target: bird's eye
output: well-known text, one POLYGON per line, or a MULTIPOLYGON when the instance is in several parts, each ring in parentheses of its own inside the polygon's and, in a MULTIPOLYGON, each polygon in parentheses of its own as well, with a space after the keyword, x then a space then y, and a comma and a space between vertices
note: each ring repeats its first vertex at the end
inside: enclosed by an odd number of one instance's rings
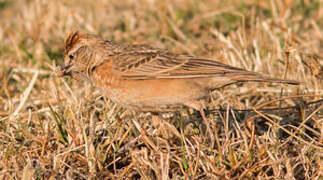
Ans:
POLYGON ((73 55, 69 55, 70 60, 73 60, 74 56, 73 55))

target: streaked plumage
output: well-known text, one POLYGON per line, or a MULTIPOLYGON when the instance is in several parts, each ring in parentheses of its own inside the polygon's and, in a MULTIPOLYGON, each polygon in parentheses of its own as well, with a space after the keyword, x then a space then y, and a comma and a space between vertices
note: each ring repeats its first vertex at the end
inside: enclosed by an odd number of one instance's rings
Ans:
POLYGON ((151 47, 144 45, 123 45, 104 40, 96 36, 85 34, 78 32, 73 32, 67 38, 65 44, 65 52, 66 66, 61 69, 58 73, 59 76, 69 75, 76 79, 83 80, 87 80, 92 82, 102 89, 106 96, 117 104, 129 109, 140 111, 151 111, 155 112, 166 111, 173 111, 184 105, 200 111, 206 123, 203 111, 205 98, 208 96, 210 91, 233 83, 246 81, 265 82, 271 82, 293 84, 298 84, 297 81, 286 80, 269 78, 257 73, 234 67, 209 59, 198 58, 191 56, 172 53, 166 50, 151 47))

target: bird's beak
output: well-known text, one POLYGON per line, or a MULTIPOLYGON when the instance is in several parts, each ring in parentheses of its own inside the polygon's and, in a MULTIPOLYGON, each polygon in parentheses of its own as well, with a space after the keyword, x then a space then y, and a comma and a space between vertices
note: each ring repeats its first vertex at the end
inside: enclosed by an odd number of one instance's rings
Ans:
POLYGON ((59 77, 67 76, 71 75, 71 69, 72 65, 69 65, 65 66, 60 66, 59 70, 56 71, 56 76, 59 77))

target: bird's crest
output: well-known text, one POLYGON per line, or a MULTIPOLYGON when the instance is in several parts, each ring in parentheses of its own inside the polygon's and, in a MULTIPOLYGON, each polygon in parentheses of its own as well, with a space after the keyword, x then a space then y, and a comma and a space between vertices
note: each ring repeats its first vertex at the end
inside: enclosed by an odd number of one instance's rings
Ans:
POLYGON ((67 38, 65 42, 65 54, 70 51, 75 44, 80 41, 80 40, 84 34, 78 31, 74 31, 70 33, 67 38))

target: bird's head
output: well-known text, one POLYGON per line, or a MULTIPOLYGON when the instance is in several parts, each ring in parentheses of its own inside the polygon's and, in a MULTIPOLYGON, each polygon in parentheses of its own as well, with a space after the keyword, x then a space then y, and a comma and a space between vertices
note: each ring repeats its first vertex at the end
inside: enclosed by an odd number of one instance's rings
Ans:
POLYGON ((91 74, 94 69, 98 63, 104 59, 104 51, 105 41, 93 35, 87 34, 82 33, 78 31, 74 31, 68 35, 65 41, 64 54, 64 63, 65 65, 61 67, 57 72, 57 76, 61 77, 64 76, 70 76, 74 79, 79 80, 89 80, 91 74))

